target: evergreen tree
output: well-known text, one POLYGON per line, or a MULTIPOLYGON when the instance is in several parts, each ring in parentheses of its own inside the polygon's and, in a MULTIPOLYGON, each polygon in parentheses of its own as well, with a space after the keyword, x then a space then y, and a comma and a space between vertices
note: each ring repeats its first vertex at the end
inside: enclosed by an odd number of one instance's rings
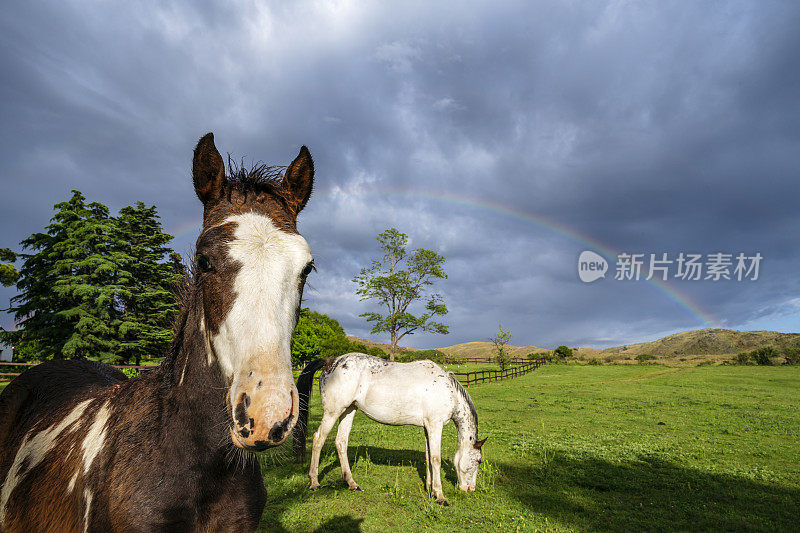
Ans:
POLYGON ((172 325, 179 310, 174 294, 174 286, 188 275, 180 255, 166 246, 173 237, 163 232, 155 206, 148 207, 140 201, 133 206, 122 208, 116 220, 117 239, 124 256, 130 259, 121 264, 118 273, 118 304, 122 311, 119 329, 119 341, 118 354, 121 360, 134 360, 137 365, 144 358, 163 355, 167 349, 172 337, 172 325))
POLYGON ((57 211, 44 233, 34 234, 21 243, 24 249, 34 250, 34 254, 22 254, 24 261, 17 286, 20 294, 12 299, 11 309, 15 314, 20 330, 11 333, 17 350, 22 357, 43 360, 57 358, 81 358, 90 357, 113 362, 117 350, 116 329, 118 322, 114 299, 116 264, 124 259, 114 248, 114 220, 109 215, 108 208, 100 203, 86 204, 84 196, 77 190, 73 194, 69 200, 53 206, 57 211))
POLYGON ((19 273, 16 269, 13 263, 17 260, 17 255, 11 250, 7 248, 2 248, 0 251, 0 261, 4 261, 6 263, 0 263, 0 283, 4 286, 10 286, 15 285, 19 278, 19 273))
MULTIPOLYGON (((44 360, 56 358, 89 358, 111 363, 134 361, 138 364, 143 358, 164 353, 172 337, 172 326, 179 309, 173 293, 173 287, 188 275, 179 255, 166 246, 173 237, 163 233, 155 206, 148 207, 141 203, 121 209, 118 217, 110 217, 108 207, 96 202, 89 204, 79 191, 74 191, 70 199, 54 206, 56 213, 43 233, 36 233, 23 241, 23 263, 18 273, 12 265, 1 265, 2 282, 16 283, 19 294, 10 301, 19 329, 15 331, 0 331, 0 340, 13 343, 20 360, 44 360)), ((14 261, 17 255, 9 250, 0 249, 0 261, 14 261)))

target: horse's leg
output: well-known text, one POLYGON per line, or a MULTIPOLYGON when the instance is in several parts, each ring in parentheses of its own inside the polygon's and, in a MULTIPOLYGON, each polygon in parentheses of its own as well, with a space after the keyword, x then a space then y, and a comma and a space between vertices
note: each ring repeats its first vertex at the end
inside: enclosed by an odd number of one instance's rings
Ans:
POLYGON ((309 476, 311 484, 310 487, 313 490, 319 488, 318 475, 318 469, 321 450, 328 435, 337 419, 338 414, 332 414, 325 412, 320 425, 314 435, 313 439, 311 461, 309 476))
POLYGON ((431 479, 432 475, 431 470, 431 462, 428 431, 427 428, 423 426, 425 441, 425 445, 426 449, 425 453, 426 469, 426 477, 425 484, 427 493, 431 491, 431 479))
POLYGON ((361 490, 354 480, 351 471, 347 454, 349 436, 352 426, 356 410, 355 406, 351 406, 340 416, 338 426, 336 439, 335 441, 341 467, 343 479, 348 485, 350 491, 359 491, 361 490))
POLYGON ((443 428, 441 424, 437 424, 428 428, 429 453, 431 457, 432 488, 437 502, 443 505, 448 505, 442 489, 441 476, 441 440, 443 428))

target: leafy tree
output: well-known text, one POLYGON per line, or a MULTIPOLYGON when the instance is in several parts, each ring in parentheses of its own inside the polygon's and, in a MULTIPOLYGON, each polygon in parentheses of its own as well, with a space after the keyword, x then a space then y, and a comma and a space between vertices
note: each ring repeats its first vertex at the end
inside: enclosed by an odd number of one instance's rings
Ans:
POLYGON ((431 294, 425 302, 425 311, 419 315, 415 315, 410 312, 410 306, 423 298, 426 287, 432 285, 436 279, 443 279, 447 277, 443 269, 445 258, 434 251, 419 248, 409 254, 406 249, 408 236, 391 227, 376 237, 384 256, 379 260, 373 260, 370 268, 363 268, 352 280, 358 284, 357 294, 364 300, 373 300, 386 309, 386 313, 369 312, 361 314, 368 322, 374 322, 371 334, 386 332, 391 336, 390 360, 394 361, 398 343, 404 336, 419 331, 443 334, 449 333, 447 326, 434 320, 438 316, 444 316, 448 311, 440 294, 431 294))
POLYGON ((314 359, 327 356, 325 352, 329 351, 332 346, 345 344, 349 345, 349 341, 346 337, 344 330, 337 320, 321 313, 302 308, 294 333, 292 343, 292 362, 294 367, 301 366, 314 359))
POLYGON ((511 357, 507 345, 511 342, 512 336, 509 330, 504 330, 501 324, 499 327, 499 331, 495 336, 489 339, 494 345, 493 350, 495 353, 494 361, 499 365, 501 371, 505 370, 510 365, 511 357))
POLYGON ((569 358, 573 356, 573 351, 565 345, 561 345, 554 350, 554 354, 563 359, 569 358))
POLYGON ((116 234, 119 248, 129 260, 120 262, 116 273, 117 303, 121 311, 118 333, 119 337, 118 358, 122 360, 134 360, 137 365, 145 358, 164 353, 167 349, 172 337, 172 325, 179 311, 173 288, 189 275, 180 256, 166 246, 173 236, 163 233, 155 205, 148 207, 140 201, 133 206, 123 207, 116 219, 116 234))
POLYGON ((386 354, 377 346, 368 347, 363 344, 351 341, 347 337, 344 330, 338 321, 324 314, 304 308, 301 312, 294 334, 292 344, 292 362, 294 367, 299 367, 314 359, 322 357, 331 358, 347 353, 356 352, 365 353, 386 359, 386 354))
POLYGON ((19 278, 19 273, 13 264, 17 259, 17 255, 11 250, 7 248, 0 249, 0 260, 6 263, 0 263, 0 283, 4 286, 10 286, 15 285, 19 278))

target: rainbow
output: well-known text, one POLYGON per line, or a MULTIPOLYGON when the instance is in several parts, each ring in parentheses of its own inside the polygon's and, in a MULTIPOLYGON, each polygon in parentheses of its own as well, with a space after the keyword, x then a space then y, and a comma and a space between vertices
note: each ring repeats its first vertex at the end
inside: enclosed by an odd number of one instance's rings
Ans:
MULTIPOLYGON (((587 235, 580 233, 557 221, 532 213, 527 212, 485 199, 478 199, 451 193, 443 194, 433 194, 421 191, 408 191, 387 189, 363 191, 347 191, 344 195, 376 199, 394 198, 404 200, 419 200, 452 205, 485 212, 531 225, 562 237, 598 253, 607 259, 611 265, 615 264, 618 253, 614 248, 587 235)), ((650 280, 641 280, 662 295, 674 302, 704 327, 718 328, 718 322, 713 316, 668 282, 654 278, 650 280)), ((199 232, 202 226, 202 222, 194 222, 176 229, 174 236, 180 238, 199 232)), ((334 200, 341 197, 343 192, 314 193, 314 200, 334 200)))

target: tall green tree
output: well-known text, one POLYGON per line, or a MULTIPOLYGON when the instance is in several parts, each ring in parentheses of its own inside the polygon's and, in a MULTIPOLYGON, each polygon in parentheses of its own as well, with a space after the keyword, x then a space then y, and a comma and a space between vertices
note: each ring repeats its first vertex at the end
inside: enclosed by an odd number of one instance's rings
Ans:
POLYGON ((43 233, 36 233, 21 243, 24 249, 34 251, 30 254, 22 253, 24 260, 17 285, 20 294, 13 298, 11 308, 21 329, 11 333, 16 349, 21 356, 42 360, 57 358, 84 358, 91 355, 103 360, 113 360, 116 350, 116 319, 113 282, 117 261, 123 260, 114 251, 114 224, 106 206, 95 202, 87 205, 84 196, 78 191, 73 191, 72 197, 67 201, 55 205, 56 213, 43 233))
POLYGON ((122 253, 115 280, 117 304, 120 311, 118 358, 140 364, 142 359, 165 353, 172 338, 172 326, 179 310, 174 294, 174 287, 188 275, 179 254, 174 253, 167 245, 173 237, 163 232, 155 205, 149 207, 138 201, 134 206, 124 207, 116 218, 115 231, 117 245, 122 253))
POLYGON ((172 237, 162 232, 156 209, 140 203, 122 209, 118 217, 110 216, 108 207, 96 202, 87 204, 84 195, 74 190, 70 200, 54 205, 56 212, 44 232, 32 235, 20 243, 25 251, 17 283, 18 295, 10 300, 19 330, 0 333, 0 338, 13 343, 20 359, 44 360, 56 358, 89 358, 111 363, 130 361, 140 362, 144 356, 164 353, 171 338, 173 321, 178 311, 178 305, 173 295, 172 286, 187 274, 180 257, 166 246, 172 237))
POLYGON ((0 283, 4 286, 10 286, 15 285, 19 278, 19 273, 15 267, 14 263, 17 259, 17 254, 7 248, 2 248, 0 251, 0 261, 4 262, 0 264, 0 283))
POLYGON ((384 332, 389 333, 391 338, 390 359, 394 361, 398 343, 404 336, 419 331, 442 334, 449 333, 447 326, 435 320, 439 316, 444 316, 448 311, 440 294, 431 294, 425 298, 424 291, 438 279, 443 279, 447 277, 443 267, 446 259, 436 252, 422 248, 413 250, 410 254, 407 250, 408 236, 393 227, 379 234, 377 238, 382 255, 381 259, 373 260, 370 267, 362 269, 352 280, 358 284, 357 294, 364 300, 373 300, 385 309, 385 313, 369 312, 361 314, 368 322, 375 322, 370 333, 375 334, 384 332), (415 315, 409 310, 413 304, 424 299, 424 313, 415 315))

